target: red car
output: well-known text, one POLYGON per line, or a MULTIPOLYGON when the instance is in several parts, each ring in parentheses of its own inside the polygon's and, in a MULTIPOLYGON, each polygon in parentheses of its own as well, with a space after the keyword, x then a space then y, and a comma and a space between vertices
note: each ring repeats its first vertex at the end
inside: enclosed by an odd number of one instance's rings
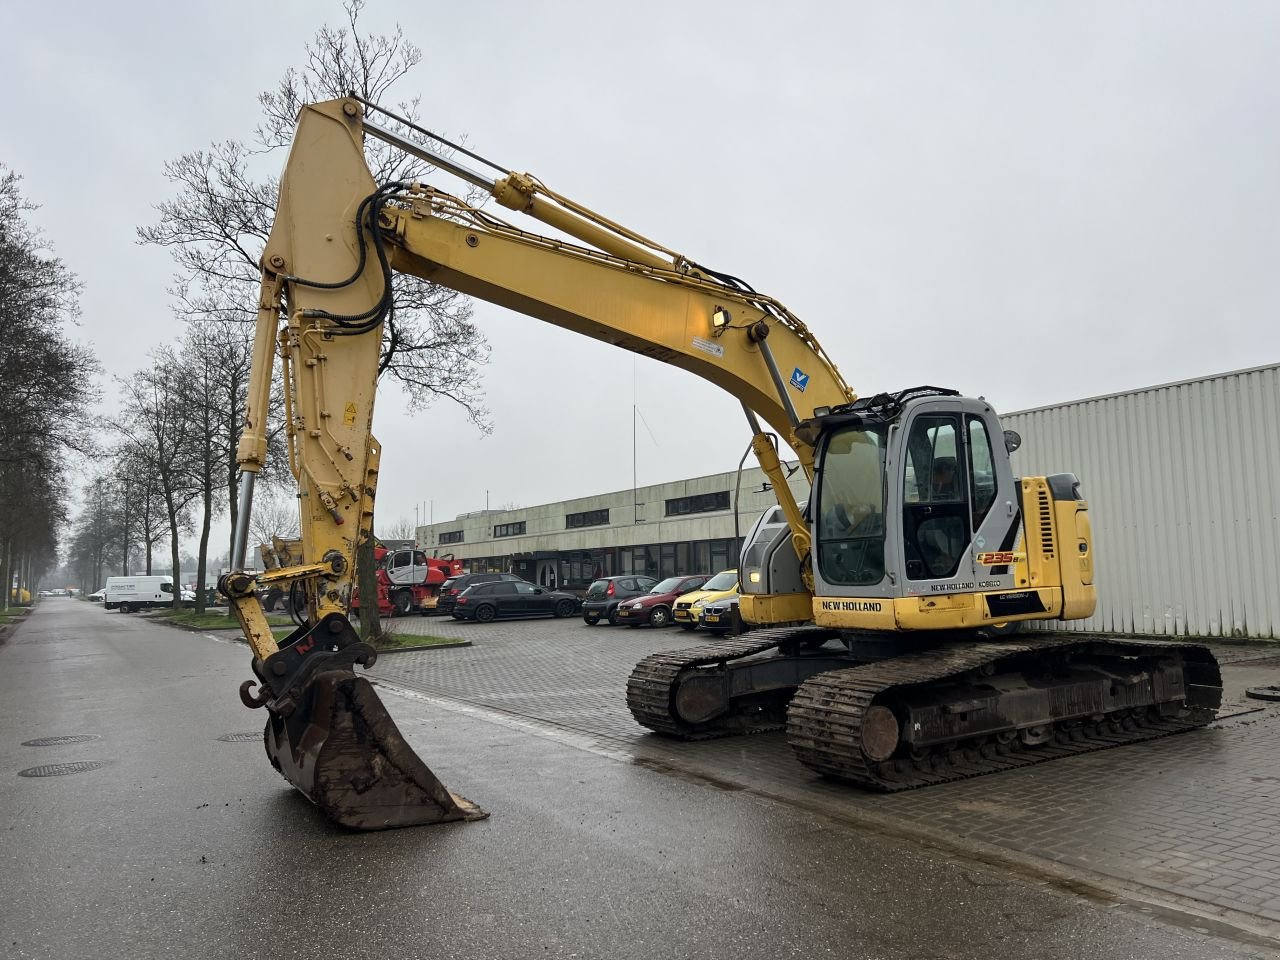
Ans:
POLYGON ((666 627, 673 622, 672 609, 677 597, 700 588, 713 575, 702 574, 666 578, 654 586, 647 594, 619 603, 616 611, 617 623, 635 626, 644 623, 656 627, 666 627))

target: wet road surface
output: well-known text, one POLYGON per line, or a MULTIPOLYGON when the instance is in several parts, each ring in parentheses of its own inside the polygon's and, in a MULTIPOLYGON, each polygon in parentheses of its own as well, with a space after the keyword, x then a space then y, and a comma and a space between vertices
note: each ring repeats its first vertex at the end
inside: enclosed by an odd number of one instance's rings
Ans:
POLYGON ((965 849, 966 854, 1020 864, 1123 897, 1134 896, 1276 939, 1280 934, 1280 756, 1275 746, 1280 724, 1280 705, 1245 698, 1247 686, 1280 682, 1280 650, 1273 644, 1210 644, 1223 665, 1226 718, 1195 732, 924 789, 884 795, 825 780, 797 762, 782 732, 686 743, 652 735, 637 725, 625 703, 625 681, 636 663, 651 652, 704 642, 701 635, 668 630, 585 627, 580 621, 524 620, 481 625, 436 618, 391 620, 395 631, 466 638, 474 644, 462 652, 407 652, 381 658, 374 671, 383 681, 433 697, 531 721, 544 730, 572 732, 607 750, 866 825, 965 849))
POLYGON ((768 798, 674 776, 482 715, 389 694, 385 698, 406 736, 446 783, 493 813, 487 822, 355 835, 332 828, 269 768, 259 741, 218 738, 259 731, 264 716, 241 706, 235 689, 249 676, 246 647, 160 626, 73 600, 46 601, 0 648, 0 807, 5 813, 0 851, 0 955, 18 957, 474 958, 593 957, 1104 958, 1272 956, 1264 946, 1197 933, 1142 916, 1136 907, 1093 902, 908 840, 889 838, 768 798), (107 761, 104 766, 65 776, 21 777, 18 771, 76 761, 107 761), (23 740, 87 734, 101 739, 50 746, 22 746, 23 740))

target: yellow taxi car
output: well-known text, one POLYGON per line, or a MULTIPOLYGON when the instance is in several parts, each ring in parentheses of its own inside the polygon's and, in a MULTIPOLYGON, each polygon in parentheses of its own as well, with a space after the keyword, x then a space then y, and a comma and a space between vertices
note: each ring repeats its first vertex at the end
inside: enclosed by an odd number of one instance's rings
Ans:
POLYGON ((736 569, 730 569, 716 574, 699 589, 679 596, 674 605, 673 618, 684 630, 692 631, 697 629, 702 608, 706 602, 717 600, 736 594, 738 590, 738 573, 736 569))

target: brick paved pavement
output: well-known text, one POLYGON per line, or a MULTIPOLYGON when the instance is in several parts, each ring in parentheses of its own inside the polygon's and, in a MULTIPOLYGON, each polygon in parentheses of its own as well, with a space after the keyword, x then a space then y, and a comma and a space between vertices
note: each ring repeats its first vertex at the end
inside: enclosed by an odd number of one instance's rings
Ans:
POLYGON ((611 751, 837 814, 884 816, 905 827, 982 843, 1199 903, 1207 910, 1233 911, 1280 924, 1280 708, 1242 699, 1244 686, 1280 681, 1280 656, 1256 647, 1218 646, 1229 701, 1246 711, 1201 731, 919 791, 883 796, 824 781, 794 761, 781 733, 697 743, 674 742, 645 732, 632 720, 625 703, 625 681, 633 665, 649 652, 700 643, 704 638, 673 630, 588 627, 578 619, 509 622, 483 625, 429 618, 395 621, 400 631, 470 638, 474 646, 382 657, 373 673, 394 684, 574 732, 611 751))

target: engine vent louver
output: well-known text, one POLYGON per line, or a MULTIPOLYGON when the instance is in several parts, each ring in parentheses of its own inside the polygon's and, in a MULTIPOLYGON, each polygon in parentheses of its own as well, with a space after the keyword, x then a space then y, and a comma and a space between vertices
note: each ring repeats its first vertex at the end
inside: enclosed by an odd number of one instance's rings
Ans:
POLYGON ((1052 515, 1048 491, 1043 488, 1038 491, 1039 531, 1042 553, 1045 558, 1052 559, 1055 555, 1055 543, 1052 524, 1052 515))

